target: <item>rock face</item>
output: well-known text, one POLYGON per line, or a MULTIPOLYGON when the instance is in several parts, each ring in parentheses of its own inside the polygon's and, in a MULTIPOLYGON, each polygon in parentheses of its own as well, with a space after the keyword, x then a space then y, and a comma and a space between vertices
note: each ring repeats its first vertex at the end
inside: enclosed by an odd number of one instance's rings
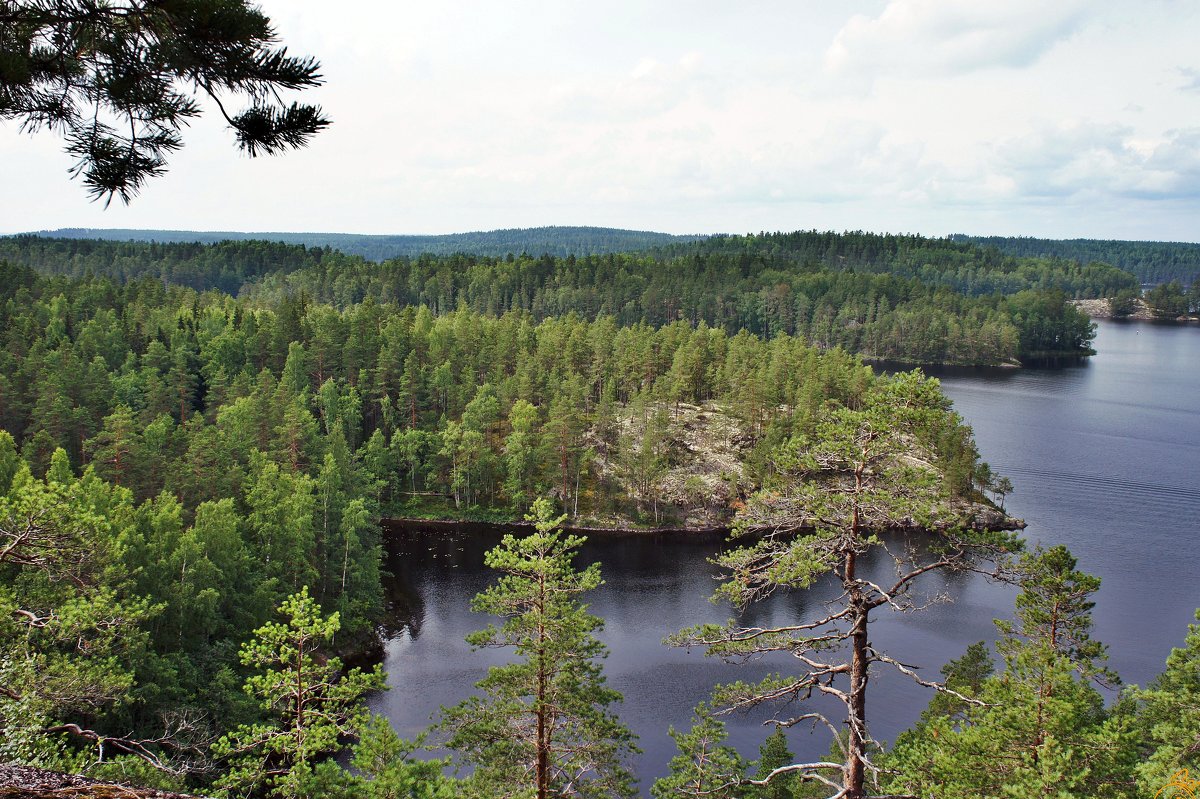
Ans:
POLYGON ((1195 316, 1181 316, 1174 319, 1165 319, 1155 314, 1143 299, 1135 299, 1136 310, 1130 315, 1118 317, 1113 314, 1107 299, 1083 299, 1081 300, 1071 300, 1072 304, 1094 319, 1122 319, 1134 321, 1177 321, 1184 322, 1197 320, 1195 316))
POLYGON ((1024 520, 1008 516, 1000 510, 979 504, 974 504, 967 509, 970 527, 979 531, 1014 530, 1022 530, 1027 526, 1024 520))
POLYGON ((76 799, 85 797, 91 799, 197 799, 189 796, 153 789, 139 788, 94 780, 79 776, 46 771, 29 767, 0 764, 0 799, 76 799))
MULTIPOLYGON (((602 480, 618 487, 621 493, 637 502, 643 516, 642 525, 635 524, 631 515, 615 513, 605 518, 593 519, 584 527, 626 529, 649 526, 644 521, 652 505, 656 514, 653 527, 665 526, 674 529, 707 530, 731 527, 745 501, 757 488, 744 463, 757 441, 741 421, 716 404, 696 405, 681 403, 660 409, 667 418, 661 449, 664 463, 651 486, 638 486, 627 464, 606 457, 606 448, 596 442, 597 457, 592 467, 602 480)), ((990 504, 958 500, 942 514, 979 530, 1016 530, 1026 527, 1023 521, 1011 518, 990 504)), ((616 422, 623 441, 638 441, 643 438, 645 421, 625 416, 616 422)), ((932 470, 928 456, 913 461, 932 470)))
MULTIPOLYGON (((644 512, 654 506, 663 520, 684 528, 708 528, 726 526, 732 522, 732 506, 748 489, 743 462, 755 441, 744 433, 740 422, 715 404, 696 405, 680 403, 666 408, 667 424, 661 446, 662 466, 651 487, 638 486, 625 465, 605 456, 605 448, 597 447, 599 454, 592 468, 604 480, 619 487, 622 493, 636 500, 644 512)), ((645 420, 623 417, 618 420, 618 434, 625 442, 639 442, 645 435, 645 420)), ((602 520, 619 527, 628 526, 632 519, 602 520)))

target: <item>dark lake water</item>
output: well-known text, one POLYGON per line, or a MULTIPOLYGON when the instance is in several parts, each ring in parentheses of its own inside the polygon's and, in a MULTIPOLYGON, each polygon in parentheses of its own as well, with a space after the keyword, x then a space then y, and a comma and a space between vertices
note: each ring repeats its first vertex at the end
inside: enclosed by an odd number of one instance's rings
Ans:
MULTIPOLYGON (((1103 578, 1095 612, 1097 637, 1109 643, 1112 664, 1128 682, 1144 683, 1159 672, 1171 647, 1180 644, 1200 598, 1200 559, 1193 551, 1200 531, 1200 328, 1100 323, 1096 356, 1084 364, 1035 371, 961 370, 940 374, 945 391, 974 429, 983 458, 1013 481, 1016 491, 1007 501, 1008 511, 1027 520, 1029 541, 1069 545, 1084 569, 1103 578)), ((719 538, 654 536, 593 538, 580 560, 601 562, 606 584, 590 598, 592 611, 608 621, 602 637, 612 651, 604 667, 610 684, 625 695, 619 715, 639 736, 643 753, 635 764, 645 792, 675 752, 666 728, 688 726, 691 709, 717 682, 755 679, 788 665, 786 660, 738 666, 661 645, 661 638, 687 625, 728 619, 730 609, 710 603, 715 570, 707 560, 723 546, 719 538)), ((426 728, 440 706, 459 702, 503 653, 471 651, 462 638, 489 620, 469 611, 468 602, 492 577, 481 563, 494 538, 436 533, 395 539, 389 558, 397 632, 384 649, 390 690, 372 699, 372 710, 386 714, 401 735, 412 736, 426 728)), ((1013 590, 976 577, 932 578, 922 590, 952 594, 954 601, 905 617, 879 613, 873 625, 872 642, 931 675, 973 641, 994 638, 992 618, 1011 614, 1013 590)), ((872 679, 867 711, 875 736, 888 741, 912 723, 930 698, 927 691, 883 671, 872 679)), ((781 623, 816 614, 830 589, 821 585, 810 591, 779 597, 749 613, 755 624, 781 623)), ((762 716, 729 718, 731 741, 751 756, 767 733, 762 716)), ((797 756, 817 756, 829 749, 826 735, 795 728, 788 737, 797 756)), ((881 577, 891 571, 882 563, 869 564, 881 577)))

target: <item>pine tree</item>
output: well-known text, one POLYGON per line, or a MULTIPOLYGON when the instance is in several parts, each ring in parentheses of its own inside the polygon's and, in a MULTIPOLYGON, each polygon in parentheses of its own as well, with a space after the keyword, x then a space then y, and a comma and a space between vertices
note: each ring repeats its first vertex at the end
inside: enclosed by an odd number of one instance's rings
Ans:
POLYGON ((338 657, 326 657, 322 649, 341 627, 337 612, 325 618, 305 588, 285 600, 279 608, 285 621, 266 623, 240 651, 241 662, 256 672, 244 683, 246 692, 257 699, 267 718, 262 723, 242 725, 213 745, 214 755, 230 764, 228 771, 217 784, 237 796, 247 796, 265 788, 272 796, 289 798, 319 795, 311 786, 341 779, 341 767, 328 758, 341 749, 341 738, 357 736, 368 722, 362 698, 367 692, 384 688, 385 678, 379 667, 368 673, 355 669, 345 672, 338 657))
POLYGON ((795 799, 799 783, 793 775, 782 773, 775 775, 773 779, 769 779, 777 769, 785 768, 795 763, 795 758, 788 746, 787 739, 782 727, 776 727, 760 747, 759 756, 756 766, 756 780, 768 780, 768 785, 758 787, 753 795, 757 799, 795 799))
MULTIPOLYGON (((1092 599, 1100 580, 1077 570, 1075 560, 1063 546, 1026 555, 1020 564, 1021 584, 1014 621, 996 621, 1002 637, 996 646, 1004 660, 1004 671, 979 683, 977 690, 963 683, 965 702, 944 712, 928 714, 915 734, 902 736, 888 761, 898 775, 890 784, 894 792, 953 799, 983 796, 1052 796, 1064 799, 1135 796, 1133 776, 1136 754, 1128 719, 1107 712, 1094 683, 1110 684, 1115 678, 1104 666, 1105 648, 1090 636, 1092 599)), ((964 674, 979 670, 960 660, 957 669, 964 674)))
MULTIPOLYGON (((1188 629, 1184 647, 1174 648, 1168 657, 1165 671, 1145 689, 1134 689, 1131 696, 1136 704, 1136 724, 1146 759, 1137 767, 1138 783, 1147 796, 1162 789, 1174 775, 1185 769, 1194 778, 1200 774, 1200 624, 1191 624, 1188 629)), ((1200 623, 1200 610, 1195 617, 1200 623)))
POLYGON ((748 764, 736 750, 726 744, 725 724, 714 717, 707 705, 701 705, 694 710, 692 727, 687 732, 669 731, 680 753, 670 760, 670 774, 654 782, 650 794, 656 799, 673 799, 680 797, 723 799, 748 799, 751 795, 748 788, 743 785, 748 764))
POLYGON ((155 611, 150 602, 118 590, 108 579, 121 571, 118 531, 132 525, 133 507, 129 491, 100 481, 90 470, 80 480, 72 476, 64 450, 55 450, 46 480, 36 480, 24 464, 18 464, 6 491, 0 494, 0 587, 0 760, 72 768, 75 761, 65 758, 65 741, 88 744, 98 753, 137 753, 153 760, 156 754, 95 724, 107 713, 132 705, 136 663, 144 656, 148 640, 144 628, 155 611))
POLYGON ((141 498, 142 474, 147 465, 142 456, 142 437, 132 410, 122 403, 108 416, 104 418, 102 430, 85 443, 84 450, 99 475, 110 482, 129 488, 141 498))
POLYGON ((554 518, 551 503, 543 498, 535 500, 527 519, 535 524, 535 532, 521 539, 509 535, 485 557, 487 565, 503 574, 498 583, 476 596, 471 608, 505 618, 500 628, 493 625, 470 635, 467 640, 475 647, 515 647, 517 662, 493 668, 477 686, 483 693, 445 711, 439 727, 449 733, 448 746, 475 770, 471 782, 483 797, 527 793, 539 799, 554 797, 634 797, 633 779, 624 762, 636 750, 632 735, 609 709, 621 696, 606 686, 599 662, 607 651, 595 636, 604 622, 588 613, 577 597, 602 584, 597 564, 580 571, 571 563, 584 538, 562 535, 558 529, 566 517, 554 518))
POLYGON ((251 105, 232 115, 217 103, 243 151, 252 156, 300 147, 330 123, 318 106, 282 103, 280 91, 321 85, 318 61, 288 55, 278 44, 272 23, 258 8, 242 0, 221 3, 201 0, 166 6, 146 0, 103 2, 96 0, 33 0, 5 5, 3 15, 9 64, 0 76, 4 103, 0 105, 0 118, 19 120, 29 132, 49 128, 66 135, 66 152, 79 159, 71 174, 82 176, 91 196, 108 201, 115 195, 128 203, 148 178, 164 173, 166 156, 182 146, 180 131, 202 112, 196 95, 227 101, 232 97, 246 97, 251 105))
POLYGON ((386 719, 374 716, 367 724, 353 750, 351 765, 356 772, 346 799, 362 797, 369 799, 457 799, 461 795, 458 782, 441 773, 449 765, 447 760, 413 760, 410 755, 423 744, 421 739, 411 742, 398 738, 386 719))
POLYGON ((873 611, 911 612, 919 607, 910 595, 918 578, 930 572, 951 572, 977 568, 981 558, 993 557, 1013 543, 1007 535, 978 533, 958 528, 939 503, 945 490, 932 470, 912 464, 908 457, 921 441, 928 447, 928 430, 946 409, 937 385, 915 372, 876 382, 857 408, 827 406, 813 433, 797 435, 774 453, 778 482, 753 497, 741 520, 741 530, 762 532, 755 543, 729 551, 715 560, 731 573, 717 594, 741 609, 782 589, 805 589, 827 574, 843 588, 840 597, 815 619, 779 625, 769 629, 743 626, 736 621, 687 629, 668 640, 678 646, 705 646, 710 654, 737 662, 770 652, 790 652, 799 664, 795 672, 773 675, 756 684, 734 683, 714 690, 713 704, 724 709, 747 709, 769 703, 809 700, 816 694, 838 699, 841 718, 807 706, 782 721, 788 726, 808 720, 831 731, 838 757, 795 765, 786 772, 790 777, 836 785, 845 799, 863 799, 877 780, 878 768, 872 758, 879 744, 871 737, 865 708, 871 671, 891 667, 923 687, 941 688, 871 644, 869 632, 873 611), (893 525, 915 524, 935 532, 928 548, 889 545, 880 535, 893 525), (862 576, 860 560, 873 555, 893 558, 896 576, 880 586, 862 576))

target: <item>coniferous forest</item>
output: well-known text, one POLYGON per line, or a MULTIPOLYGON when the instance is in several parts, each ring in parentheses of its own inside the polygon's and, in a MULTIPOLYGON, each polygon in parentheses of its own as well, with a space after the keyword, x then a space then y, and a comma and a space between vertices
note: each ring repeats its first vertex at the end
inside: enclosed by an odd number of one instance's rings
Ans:
POLYGON ((625 797, 639 790, 627 762, 637 743, 619 720, 619 695, 603 681, 602 620, 587 611, 587 594, 602 583, 602 567, 574 565, 581 539, 563 526, 730 526, 717 595, 736 609, 829 579, 843 590, 824 616, 768 629, 731 623, 681 629, 669 642, 735 661, 774 652, 794 654, 795 670, 699 696, 693 728, 673 731, 679 752, 652 795, 694 797, 1148 795, 1180 768, 1197 765, 1200 628, 1189 630, 1156 682, 1107 704, 1098 687, 1116 685, 1089 617, 1097 584, 1063 548, 1027 549, 996 504, 1012 487, 980 460, 970 433, 933 380, 916 370, 880 377, 862 357, 913 363, 1013 364, 1048 355, 1087 355, 1094 329, 1067 299, 1106 297, 1137 286, 1133 275, 1105 264, 1005 256, 964 243, 916 237, 803 232, 716 238, 630 253, 582 256, 419 256, 376 263, 328 249, 259 242, 149 244, 13 237, 0 242, 0 761, 227 796, 625 797), (436 723, 426 741, 402 741, 362 703, 384 680, 369 664, 384 609, 381 518, 401 516, 528 522, 487 556, 498 579, 475 599, 475 609, 501 619, 469 640, 513 653, 436 723), (910 593, 922 575, 983 572, 1020 588, 1014 613, 1000 621, 995 652, 973 645, 934 682, 873 645, 868 631, 890 613, 919 611, 910 593), (781 734, 767 740, 757 760, 724 744, 723 711, 777 704, 781 729, 803 723, 829 729, 829 756, 796 764, 781 734), (886 748, 870 735, 869 673, 894 669, 932 697, 918 724, 886 748), (895 560, 895 582, 876 585, 856 565, 866 557, 895 560), (922 546, 897 546, 889 532, 921 530, 922 546), (707 441, 698 456, 679 443, 689 432, 707 441), (808 710, 813 695, 832 697, 834 709, 808 710), (425 743, 451 753, 446 761, 427 759, 425 743))
POLYGON ((23 236, 0 239, 0 258, 50 274, 69 276, 108 276, 120 282, 151 275, 167 284, 279 301, 285 298, 328 303, 343 309, 366 300, 428 306, 436 315, 465 308, 490 315, 527 310, 536 320, 573 313, 590 320, 606 315, 620 327, 642 323, 658 327, 678 321, 769 337, 782 333, 802 337, 823 349, 837 347, 869 357, 913 363, 1006 364, 1037 357, 1088 354, 1092 335, 1086 316, 1068 305, 1068 299, 1109 297, 1138 286, 1133 275, 1101 263, 1007 257, 971 245, 924 237, 810 232, 736 237, 724 236, 637 253, 577 257, 449 255, 394 259, 380 264, 326 249, 259 242, 225 242, 213 245, 88 241, 23 236))

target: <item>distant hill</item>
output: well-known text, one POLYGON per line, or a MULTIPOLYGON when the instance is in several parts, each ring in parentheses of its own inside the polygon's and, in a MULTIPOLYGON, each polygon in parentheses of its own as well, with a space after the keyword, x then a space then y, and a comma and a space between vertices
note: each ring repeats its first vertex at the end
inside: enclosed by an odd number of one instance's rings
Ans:
POLYGON ((983 247, 994 247, 1002 253, 1019 257, 1051 257, 1064 258, 1085 263, 1104 262, 1133 273, 1144 284, 1156 284, 1177 280, 1187 285, 1200 278, 1200 243, 1085 239, 1054 240, 1024 237, 974 236, 958 234, 948 237, 954 241, 970 243, 983 247))
POLYGON ((705 235, 676 235, 654 232, 595 227, 552 226, 439 235, 363 235, 359 234, 157 230, 67 228, 50 231, 39 231, 35 235, 54 238, 209 244, 225 241, 263 240, 313 247, 326 247, 377 262, 402 256, 414 257, 422 254, 447 255, 459 253, 498 257, 524 252, 536 256, 547 254, 558 257, 595 255, 644 250, 703 239, 705 235))

